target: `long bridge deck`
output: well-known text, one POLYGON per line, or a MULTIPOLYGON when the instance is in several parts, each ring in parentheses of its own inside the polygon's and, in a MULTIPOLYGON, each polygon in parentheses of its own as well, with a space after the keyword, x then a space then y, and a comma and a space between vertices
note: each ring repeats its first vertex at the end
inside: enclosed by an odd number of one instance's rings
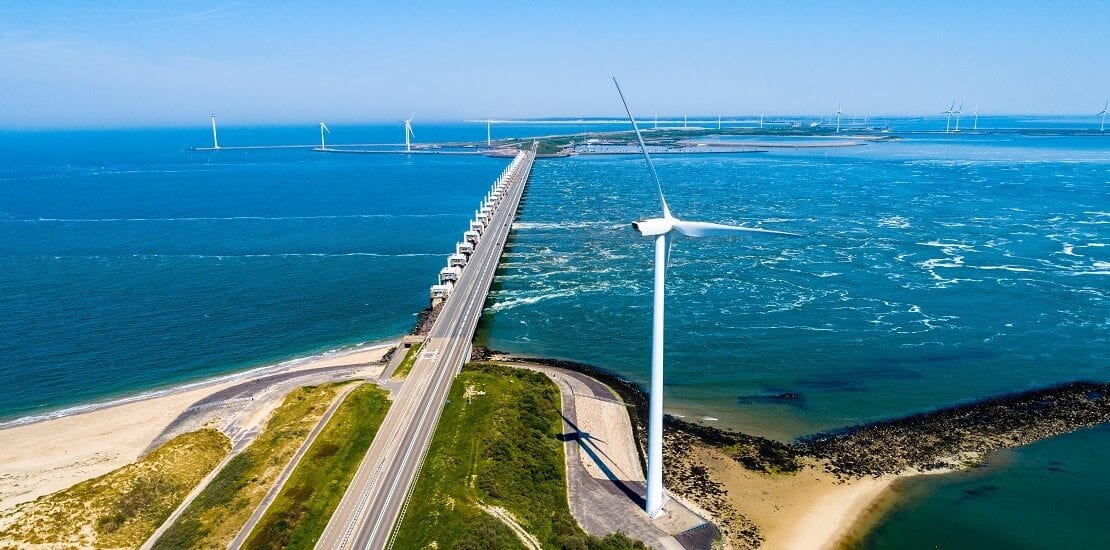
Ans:
POLYGON ((535 155, 534 150, 518 154, 515 170, 509 174, 506 189, 450 295, 443 304, 412 370, 399 391, 373 442, 340 503, 316 546, 320 549, 358 548, 381 549, 389 545, 391 536, 419 471, 454 378, 468 358, 477 324, 531 170, 535 155))

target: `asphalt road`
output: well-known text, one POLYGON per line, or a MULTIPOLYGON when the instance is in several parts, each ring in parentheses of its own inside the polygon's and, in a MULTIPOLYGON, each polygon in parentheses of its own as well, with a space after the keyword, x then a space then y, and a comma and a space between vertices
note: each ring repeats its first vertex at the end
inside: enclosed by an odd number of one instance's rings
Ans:
POLYGON ((378 433, 315 548, 328 550, 341 548, 382 549, 389 545, 393 528, 405 506, 409 492, 422 463, 454 377, 468 358, 474 333, 504 246, 531 169, 534 153, 527 153, 511 181, 505 196, 494 210, 493 216, 453 291, 433 325, 424 348, 386 416, 378 433))

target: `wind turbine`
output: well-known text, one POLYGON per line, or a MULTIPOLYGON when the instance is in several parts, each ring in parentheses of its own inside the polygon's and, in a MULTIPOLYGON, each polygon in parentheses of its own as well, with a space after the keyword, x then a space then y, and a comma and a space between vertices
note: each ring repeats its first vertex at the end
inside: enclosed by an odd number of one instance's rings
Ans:
POLYGON ((411 138, 414 137, 411 124, 414 117, 414 112, 409 118, 402 121, 404 125, 405 133, 405 140, 406 152, 411 152, 411 138))
POLYGON ((634 230, 642 236, 655 238, 655 250, 651 361, 651 377, 649 399, 648 453, 647 493, 644 511, 651 517, 656 517, 663 506, 662 465, 663 377, 664 296, 666 267, 669 260, 671 244, 675 233, 693 237, 724 235, 734 232, 744 232, 794 236, 795 234, 757 228, 727 225, 706 222, 681 220, 673 216, 662 192, 660 181, 641 134, 615 77, 614 83, 637 137, 641 151, 658 192, 662 208, 662 217, 640 220, 632 224, 634 230))
POLYGON ((953 100, 951 106, 945 111, 941 113, 947 114, 946 129, 945 133, 949 133, 950 131, 951 117, 954 112, 955 104, 955 100, 953 100))
POLYGON ((836 120, 836 133, 840 133, 840 123, 841 117, 843 113, 841 109, 841 105, 839 101, 838 104, 838 108, 836 112, 837 119, 836 120))
POLYGON ((974 108, 973 115, 974 115, 973 130, 977 131, 977 125, 979 110, 978 104, 976 103, 974 108))
POLYGON ((718 118, 718 131, 722 130, 721 129, 721 116, 719 113, 718 118))
MULTIPOLYGON (((213 114, 212 119, 212 149, 220 149, 220 140, 215 139, 215 114, 213 114)), ((1102 117, 1105 118, 1107 117, 1102 117)))
POLYGON ((1104 107, 1102 111, 1096 114, 1096 116, 1101 115, 1100 132, 1104 132, 1106 116, 1109 108, 1110 108, 1110 100, 1104 102, 1104 107))
POLYGON ((759 128, 763 130, 764 116, 761 112, 759 122, 759 128))
MULTIPOLYGON (((487 146, 491 146, 492 145, 491 136, 491 120, 488 116, 487 119, 487 146)), ((411 132, 411 127, 410 130, 411 132)))
POLYGON ((684 114, 684 122, 683 126, 684 130, 687 129, 687 115, 684 114))
POLYGON ((962 104, 962 100, 959 106, 954 113, 956 118, 954 131, 957 133, 960 131, 959 128, 960 119, 962 114, 962 108, 963 102, 962 104))
POLYGON ((330 130, 322 120, 319 124, 320 129, 321 145, 320 150, 322 151, 326 150, 325 137, 325 132, 330 134, 330 130))

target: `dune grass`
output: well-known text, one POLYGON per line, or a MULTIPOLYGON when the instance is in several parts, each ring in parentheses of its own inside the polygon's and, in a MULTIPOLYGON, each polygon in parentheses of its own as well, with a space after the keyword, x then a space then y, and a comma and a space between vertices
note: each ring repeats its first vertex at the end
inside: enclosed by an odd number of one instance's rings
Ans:
POLYGON ((0 547, 32 544, 56 547, 134 548, 140 546, 183 500, 188 493, 230 450, 230 441, 223 435, 212 428, 180 435, 168 441, 143 459, 96 478, 79 483, 69 488, 18 506, 0 515, 0 547))
POLYGON ((366 384, 352 391, 336 411, 295 469, 281 491, 245 542, 244 548, 310 548, 314 546, 340 501, 380 426, 390 405, 387 392, 375 386, 366 384))
POLYGON ((298 388, 288 394, 280 407, 273 412, 264 430, 250 446, 229 461, 155 544, 154 548, 174 549, 187 548, 225 548, 243 526, 312 429, 322 416, 343 383, 298 388))
POLYGON ((395 548, 520 548, 524 545, 508 526, 483 511, 480 505, 503 507, 546 548, 578 548, 615 549, 643 547, 620 534, 600 539, 584 533, 570 513, 567 502, 563 446, 558 437, 561 431, 559 390, 544 374, 487 363, 470 363, 455 380, 403 520, 396 533, 395 548))

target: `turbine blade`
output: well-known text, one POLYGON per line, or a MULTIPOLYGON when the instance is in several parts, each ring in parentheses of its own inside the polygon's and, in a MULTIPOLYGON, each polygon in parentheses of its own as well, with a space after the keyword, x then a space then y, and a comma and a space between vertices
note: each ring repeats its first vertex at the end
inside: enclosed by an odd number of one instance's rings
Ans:
POLYGON ((662 190, 660 181, 653 163, 651 159, 637 124, 629 108, 625 98, 617 80, 613 76, 613 81, 632 125, 642 153, 647 163, 651 174, 656 185, 662 206, 663 214, 665 218, 673 218, 667 204, 662 190))
POLYGON ((732 232, 744 232, 770 234, 785 236, 800 237, 801 235, 793 233, 766 229, 695 221, 676 220, 673 225, 673 229, 687 236, 694 237, 702 237, 709 236, 726 235, 732 232))

